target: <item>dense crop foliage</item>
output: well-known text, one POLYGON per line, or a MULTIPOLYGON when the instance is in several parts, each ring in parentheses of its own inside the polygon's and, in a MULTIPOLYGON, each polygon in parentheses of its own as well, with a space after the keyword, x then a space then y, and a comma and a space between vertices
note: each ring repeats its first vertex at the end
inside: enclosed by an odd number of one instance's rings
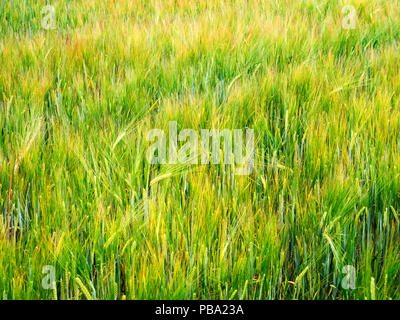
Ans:
POLYGON ((399 64, 400 2, 385 0, 354 0, 350 3, 330 0, 142 1, 54 1, 56 28, 45 31, 42 26, 44 1, 24 0, 14 1, 0 0, 0 298, 6 299, 299 299, 399 299, 400 243, 399 217, 400 203, 400 95, 399 64), (231 165, 155 165, 146 160, 146 132, 156 127, 168 131, 169 121, 177 121, 179 129, 230 128, 254 128, 256 149, 255 168, 250 176, 236 176, 231 165), (355 29, 342 29, 343 5, 354 5, 358 16, 355 29), (56 286, 48 291, 42 286, 43 266, 55 266, 56 286), (344 266, 354 266, 357 286, 352 290, 343 289, 344 266))

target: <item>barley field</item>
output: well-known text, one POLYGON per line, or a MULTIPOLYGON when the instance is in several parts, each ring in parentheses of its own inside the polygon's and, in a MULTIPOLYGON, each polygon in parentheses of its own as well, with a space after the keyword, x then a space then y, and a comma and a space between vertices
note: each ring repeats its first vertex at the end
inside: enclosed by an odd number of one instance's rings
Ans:
POLYGON ((230 1, 146 0, 66 1, 0 0, 0 299, 400 299, 400 77, 399 68, 400 2, 387 0, 234 0, 230 1), (189 128, 197 131, 208 129, 254 129, 254 166, 250 175, 237 175, 233 164, 151 164, 145 156, 151 144, 146 138, 148 131, 156 128, 168 132, 170 121, 176 121, 179 130, 189 128))

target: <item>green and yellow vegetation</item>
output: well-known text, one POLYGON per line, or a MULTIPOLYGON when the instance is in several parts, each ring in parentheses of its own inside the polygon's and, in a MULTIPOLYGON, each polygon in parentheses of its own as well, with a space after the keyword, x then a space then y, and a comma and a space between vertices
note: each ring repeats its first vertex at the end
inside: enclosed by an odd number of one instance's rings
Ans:
POLYGON ((400 299, 400 238, 399 221, 400 199, 400 87, 399 70, 400 2, 385 0, 268 0, 196 1, 185 0, 101 1, 88 0, 72 1, 0 0, 0 299, 400 299), (146 158, 146 132, 156 127, 168 131, 168 121, 177 121, 179 129, 186 128, 254 128, 256 144, 255 171, 249 176, 237 176, 230 165, 151 165, 146 158), (356 29, 342 29, 343 6, 352 4, 357 10, 356 29), (56 29, 42 29, 42 9, 48 3, 55 7, 56 29), (42 288, 43 266, 55 266, 56 286, 49 290, 42 288), (344 266, 355 267, 356 285, 354 290, 343 289, 344 266))

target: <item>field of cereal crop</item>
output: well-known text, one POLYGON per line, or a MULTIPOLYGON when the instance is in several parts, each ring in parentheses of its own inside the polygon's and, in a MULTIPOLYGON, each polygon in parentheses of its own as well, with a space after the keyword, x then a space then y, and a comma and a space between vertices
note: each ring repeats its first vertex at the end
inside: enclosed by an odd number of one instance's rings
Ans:
POLYGON ((400 299, 400 176, 400 93, 399 64, 400 2, 385 0, 318 1, 314 0, 134 1, 68 1, 0 0, 0 299, 400 299), (200 134, 203 129, 253 130, 254 136, 254 160, 249 174, 239 175, 235 164, 171 161, 169 148, 167 161, 149 162, 149 132, 154 129, 165 132, 168 148, 171 142, 170 123, 176 123, 178 136, 184 128, 200 134))

